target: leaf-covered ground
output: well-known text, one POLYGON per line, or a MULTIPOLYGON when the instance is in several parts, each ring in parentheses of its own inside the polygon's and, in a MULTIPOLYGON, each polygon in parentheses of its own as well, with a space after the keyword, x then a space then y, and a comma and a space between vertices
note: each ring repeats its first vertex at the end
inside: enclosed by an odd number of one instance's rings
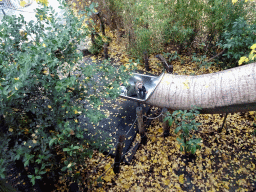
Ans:
MULTIPOLYGON (((84 160, 84 165, 80 165, 74 173, 69 173, 65 176, 61 177, 55 185, 59 191, 68 191, 70 183, 67 182, 70 174, 81 174, 83 178, 83 185, 87 187, 88 191, 137 191, 213 191, 256 191, 256 139, 254 122, 256 124, 256 112, 240 113, 228 114, 225 125, 222 131, 218 130, 223 125, 224 115, 200 115, 196 120, 202 124, 194 134, 203 140, 201 144, 201 150, 197 151, 195 156, 185 156, 184 153, 179 151, 180 147, 176 140, 177 136, 174 132, 175 124, 170 128, 170 136, 164 138, 160 136, 163 132, 162 123, 157 119, 153 121, 147 130, 148 140, 147 145, 141 146, 136 153, 130 165, 121 164, 121 169, 119 174, 115 175, 111 166, 114 162, 114 159, 101 153, 94 151, 93 157, 84 160)), ((171 62, 174 68, 174 73, 181 75, 197 75, 216 72, 221 70, 217 67, 212 66, 207 69, 203 68, 199 68, 192 56, 179 55, 177 59, 171 62)), ((124 43, 122 38, 118 38, 112 33, 107 30, 107 36, 112 38, 109 49, 111 59, 122 65, 128 66, 130 57, 125 51, 124 43)), ((161 73, 163 68, 155 57, 151 54, 149 61, 152 75, 161 73)), ((138 63, 138 70, 145 71, 144 66, 138 63)), ((134 142, 140 141, 140 137, 138 133, 134 142)), ((84 187, 79 183, 80 191, 84 191, 84 187)), ((98 59, 94 57, 91 59, 98 59)))
MULTIPOLYGON (((221 114, 209 115, 199 115, 196 120, 202 124, 194 134, 198 137, 202 138, 201 150, 197 151, 195 156, 185 156, 184 153, 179 151, 180 147, 176 140, 177 136, 174 132, 175 124, 170 128, 170 136, 164 138, 160 136, 163 132, 162 123, 158 119, 154 120, 147 130, 148 140, 147 145, 140 147, 136 153, 134 159, 130 165, 121 164, 121 170, 119 174, 115 175, 111 166, 115 160, 109 156, 105 157, 102 153, 95 151, 92 159, 85 160, 85 168, 77 171, 85 178, 84 184, 88 187, 89 191, 195 191, 256 191, 256 148, 255 144, 256 140, 254 123, 256 123, 256 112, 248 112, 244 113, 238 113, 228 114, 224 128, 220 131, 225 116, 221 114)), ((198 69, 197 65, 194 61, 191 56, 183 56, 181 54, 179 59, 173 61, 174 73, 181 75, 196 75, 216 72, 220 69, 216 67, 211 67, 207 69, 203 68, 198 69)), ((108 34, 113 40, 110 45, 109 50, 112 59, 121 64, 126 65, 130 59, 122 45, 122 39, 117 39, 112 33, 108 32, 108 34)), ((163 69, 158 60, 152 55, 149 60, 151 70, 150 73, 155 74, 159 74, 163 69)), ((66 177, 62 177, 56 186, 63 191, 69 187, 66 181, 66 177)), ((138 69, 145 71, 144 67, 138 63, 138 69)), ((138 133, 135 142, 140 141, 140 137, 138 133)))

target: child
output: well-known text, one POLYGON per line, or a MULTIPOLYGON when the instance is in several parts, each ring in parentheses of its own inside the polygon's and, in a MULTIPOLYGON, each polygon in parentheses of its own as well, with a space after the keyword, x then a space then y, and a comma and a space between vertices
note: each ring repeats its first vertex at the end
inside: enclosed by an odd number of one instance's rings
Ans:
POLYGON ((130 83, 127 87, 127 96, 131 96, 130 97, 132 96, 137 97, 143 99, 145 98, 145 94, 147 93, 145 86, 143 85, 143 81, 139 81, 135 82, 135 85, 130 85, 130 83))

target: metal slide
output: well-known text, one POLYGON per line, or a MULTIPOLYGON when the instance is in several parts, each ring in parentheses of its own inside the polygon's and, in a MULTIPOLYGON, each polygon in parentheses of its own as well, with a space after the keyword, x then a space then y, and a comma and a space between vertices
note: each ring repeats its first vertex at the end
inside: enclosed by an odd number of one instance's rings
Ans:
POLYGON ((163 73, 159 76, 153 76, 136 73, 133 73, 133 76, 129 79, 128 83, 130 84, 127 87, 121 86, 121 91, 122 89, 120 96, 121 97, 132 100, 137 101, 147 101, 154 91, 162 79, 162 78, 164 75, 164 73, 163 73), (137 90, 135 94, 131 95, 129 95, 129 89, 133 89, 136 85, 136 82, 143 82, 143 86, 145 87, 146 92, 143 96, 143 93, 140 94, 138 90, 137 90))

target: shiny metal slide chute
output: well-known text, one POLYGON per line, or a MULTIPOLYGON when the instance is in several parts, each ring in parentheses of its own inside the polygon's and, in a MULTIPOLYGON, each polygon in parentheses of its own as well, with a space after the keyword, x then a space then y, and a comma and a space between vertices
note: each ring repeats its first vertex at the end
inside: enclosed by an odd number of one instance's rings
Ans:
MULTIPOLYGON (((145 87, 147 92, 143 98, 141 97, 139 97, 139 92, 137 95, 133 95, 131 96, 128 94, 127 96, 127 89, 123 87, 122 86, 122 91, 120 95, 120 97, 121 97, 132 100, 137 101, 143 102, 147 101, 154 91, 160 82, 162 78, 164 75, 164 73, 163 73, 159 76, 153 76, 136 73, 134 73, 132 77, 131 77, 128 82, 130 84, 128 85, 135 86, 136 82, 141 81, 142 81, 145 87)), ((129 90, 128 91, 129 93, 129 90)))

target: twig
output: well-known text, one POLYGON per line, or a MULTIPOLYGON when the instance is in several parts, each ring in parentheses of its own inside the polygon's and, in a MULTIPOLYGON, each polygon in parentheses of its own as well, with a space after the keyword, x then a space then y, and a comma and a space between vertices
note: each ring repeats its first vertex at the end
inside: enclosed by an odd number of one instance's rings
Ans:
POLYGON ((224 118, 222 126, 219 130, 219 133, 222 132, 223 128, 225 124, 225 123, 228 113, 226 113, 224 118))
POLYGON ((225 48, 224 50, 211 58, 206 62, 208 62, 216 58, 217 57, 218 57, 223 54, 226 50, 225 48))

